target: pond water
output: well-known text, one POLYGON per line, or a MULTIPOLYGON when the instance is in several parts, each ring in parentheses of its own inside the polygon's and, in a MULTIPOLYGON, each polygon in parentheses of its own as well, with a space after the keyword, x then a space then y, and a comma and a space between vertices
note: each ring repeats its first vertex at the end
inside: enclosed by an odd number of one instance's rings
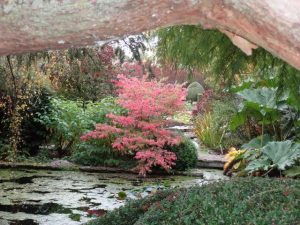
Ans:
POLYGON ((214 180, 222 179, 221 171, 205 170, 202 178, 196 177, 180 176, 155 177, 140 179, 135 175, 112 173, 92 173, 68 171, 16 170, 0 169, 0 225, 75 225, 82 224, 98 216, 102 216, 108 211, 124 205, 127 200, 140 198, 154 194, 157 190, 161 190, 170 188, 197 185, 201 185, 214 180))

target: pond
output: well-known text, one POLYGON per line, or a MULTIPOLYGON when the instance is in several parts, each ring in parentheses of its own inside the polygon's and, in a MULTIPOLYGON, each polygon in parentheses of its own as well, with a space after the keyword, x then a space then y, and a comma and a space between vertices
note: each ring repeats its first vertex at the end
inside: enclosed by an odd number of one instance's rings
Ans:
POLYGON ((220 171, 208 170, 202 171, 204 177, 178 176, 154 177, 141 179, 132 174, 110 173, 92 173, 72 171, 22 170, 0 169, 0 225, 75 225, 82 224, 98 216, 102 216, 108 211, 121 206, 130 199, 137 199, 153 194, 158 190, 162 190, 170 188, 197 185, 201 185, 214 180, 223 179, 220 171))

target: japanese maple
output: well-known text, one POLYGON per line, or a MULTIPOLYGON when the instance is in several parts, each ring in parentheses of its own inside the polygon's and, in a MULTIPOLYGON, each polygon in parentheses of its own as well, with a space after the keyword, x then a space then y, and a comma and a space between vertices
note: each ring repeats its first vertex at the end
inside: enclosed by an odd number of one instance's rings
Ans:
POLYGON ((115 83, 118 89, 118 103, 128 111, 127 115, 122 115, 108 114, 107 117, 110 118, 110 124, 97 124, 95 130, 87 133, 80 138, 84 141, 94 139, 109 138, 112 142, 112 148, 125 154, 134 155, 139 162, 138 168, 141 175, 145 175, 148 172, 155 166, 168 170, 175 164, 176 156, 173 152, 166 151, 166 147, 179 144, 181 140, 180 136, 165 128, 166 118, 173 115, 177 111, 184 109, 184 102, 186 95, 186 90, 181 85, 173 84, 165 84, 160 81, 154 80, 147 80, 146 75, 141 78, 133 77, 129 78, 124 75, 118 75, 118 79, 115 83))

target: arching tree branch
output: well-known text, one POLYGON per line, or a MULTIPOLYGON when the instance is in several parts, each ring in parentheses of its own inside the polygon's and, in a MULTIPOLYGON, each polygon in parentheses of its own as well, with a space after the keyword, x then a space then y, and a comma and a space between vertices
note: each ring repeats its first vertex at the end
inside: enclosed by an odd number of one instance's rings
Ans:
POLYGON ((135 34, 151 29, 179 24, 200 24, 205 28, 216 28, 241 37, 238 42, 245 40, 262 47, 296 67, 300 70, 300 0, 185 0, 46 0, 34 0, 22 1, 0 0, 0 55, 16 54, 25 52, 49 49, 55 49, 93 45, 100 41, 112 39, 130 34, 135 34))

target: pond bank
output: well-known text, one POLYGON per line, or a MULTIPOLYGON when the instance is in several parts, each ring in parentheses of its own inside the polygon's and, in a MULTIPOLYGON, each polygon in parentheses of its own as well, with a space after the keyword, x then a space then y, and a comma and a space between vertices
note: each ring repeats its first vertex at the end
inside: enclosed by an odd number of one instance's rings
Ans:
MULTIPOLYGON (((118 173, 133 174, 138 175, 138 172, 131 169, 124 169, 115 167, 111 167, 95 166, 97 167, 89 166, 82 166, 74 164, 66 160, 56 160, 49 163, 40 163, 18 162, 10 162, 0 161, 0 169, 22 169, 45 170, 52 170, 56 171, 57 170, 78 171, 96 173, 118 173)), ((197 166, 198 169, 206 168, 211 169, 219 169, 223 168, 223 162, 214 158, 208 159, 204 158, 198 161, 197 166)), ((154 175, 168 176, 173 175, 188 176, 203 177, 202 173, 195 169, 196 170, 182 171, 173 171, 169 174, 163 173, 155 173, 154 175)))

